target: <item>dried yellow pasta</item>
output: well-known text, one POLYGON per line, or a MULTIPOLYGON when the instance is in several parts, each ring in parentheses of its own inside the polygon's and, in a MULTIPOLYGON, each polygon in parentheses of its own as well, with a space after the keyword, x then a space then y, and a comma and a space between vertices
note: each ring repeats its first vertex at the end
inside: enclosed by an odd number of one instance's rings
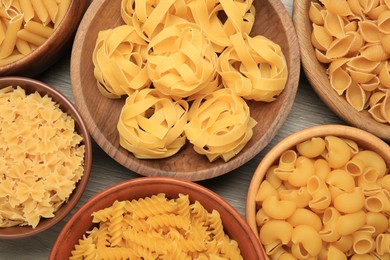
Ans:
POLYGON ((194 146, 195 151, 201 154, 205 154, 211 162, 219 157, 223 158, 226 162, 242 150, 251 137, 253 133, 252 129, 256 123, 254 119, 250 117, 249 107, 243 99, 235 94, 229 89, 221 89, 216 91, 195 100, 192 105, 189 112, 189 121, 185 128, 185 134, 187 138, 194 146))
POLYGON ((119 133, 121 146, 134 154, 138 158, 148 158, 148 159, 168 157, 178 152, 185 143, 186 139, 184 135, 184 128, 187 122, 188 114, 188 103, 184 100, 174 101, 171 98, 151 89, 145 89, 135 92, 126 99, 126 102, 122 109, 117 126, 119 133))
POLYGON ((47 96, 42 96, 38 93, 28 94, 20 87, 15 88, 11 86, 0 90, 0 202, 0 227, 6 227, 18 225, 29 225, 35 228, 38 224, 41 218, 52 218, 61 205, 66 202, 83 174, 84 156, 84 147, 81 136, 76 132, 74 120, 67 114, 60 110, 59 105, 54 102, 47 96))
POLYGON ((330 136, 326 136, 301 142, 285 151, 281 155, 267 172, 255 198, 257 207, 256 224, 259 229, 259 238, 268 256, 272 259, 281 259, 282 254, 288 259, 355 259, 359 259, 365 255, 375 255, 376 259, 387 259, 390 250, 389 246, 390 236, 389 229, 390 217, 390 170, 381 156, 377 153, 360 147, 352 140, 330 136), (308 155, 307 159, 314 165, 314 172, 299 188, 291 184, 300 183, 301 176, 293 176, 291 172, 299 168, 298 159, 303 157, 302 152, 308 155), (276 169, 290 170, 290 175, 277 175, 276 169), (277 184, 274 187, 268 179, 277 184), (307 152, 313 150, 315 155, 307 152))
POLYGON ((26 0, 20 1, 14 0, 10 0, 0 5, 0 14, 3 18, 1 22, 0 39, 0 67, 14 62, 24 57, 46 42, 48 38, 52 35, 55 29, 62 20, 64 15, 70 6, 70 0, 62 0, 58 1, 52 0, 26 0), (28 46, 24 43, 21 42, 28 42, 28 46), (3 27, 4 26, 5 30, 3 33, 3 27), (2 34, 4 37, 2 40, 2 34))
POLYGON ((288 73, 286 61, 282 52, 280 46, 263 36, 252 37, 246 34, 238 33, 230 37, 233 46, 227 48, 220 54, 218 71, 222 78, 224 85, 232 90, 239 95, 247 99, 253 99, 257 101, 262 101, 269 102, 274 100, 283 90, 287 81, 287 77, 288 73))
POLYGON ((94 223, 98 224, 92 230, 88 231, 74 248, 70 259, 88 259, 92 257, 98 259, 106 259, 114 256, 120 259, 238 259, 243 259, 236 241, 229 238, 223 229, 223 224, 218 211, 208 212, 198 201, 190 202, 188 195, 179 194, 178 198, 168 199, 165 194, 162 193, 149 197, 124 201, 115 201, 112 206, 92 213, 94 223), (137 215, 139 211, 143 212, 142 216, 137 215), (188 214, 182 215, 186 210, 188 214))
POLYGON ((331 86, 340 96, 344 96, 349 104, 358 111, 368 111, 374 120, 381 123, 390 123, 388 104, 384 104, 384 99, 375 98, 379 94, 390 88, 389 64, 390 58, 390 10, 388 5, 382 1, 336 0, 324 0, 318 1, 312 0, 309 10, 309 19, 311 20, 313 29, 311 39, 317 59, 323 63, 330 64, 327 71, 331 86))

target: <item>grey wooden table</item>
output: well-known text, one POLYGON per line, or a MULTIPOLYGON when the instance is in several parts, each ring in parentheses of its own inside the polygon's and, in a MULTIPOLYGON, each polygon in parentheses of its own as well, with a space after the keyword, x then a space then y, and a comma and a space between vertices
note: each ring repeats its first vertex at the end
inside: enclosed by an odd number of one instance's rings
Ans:
MULTIPOLYGON (((294 105, 283 126, 267 147, 263 151, 250 161, 241 167, 225 175, 209 180, 198 182, 200 184, 214 191, 220 195, 230 203, 245 217, 245 211, 246 195, 251 178, 257 166, 267 151, 284 138, 293 133, 300 130, 311 126, 323 124, 346 124, 331 111, 326 106, 316 95, 307 81, 304 74, 302 72, 299 85, 294 105)), ((28 259, 47 259, 50 253, 52 246, 64 224, 77 209, 92 196, 102 190, 120 182, 134 178, 140 177, 140 175, 130 171, 117 163, 112 159, 95 143, 93 143, 93 163, 91 176, 85 192, 77 205, 68 216, 52 228, 40 234, 29 238, 14 240, 0 240, 0 260, 13 259, 17 260, 28 259)), ((71 89, 69 68, 70 66, 70 49, 62 59, 51 68, 36 78, 49 84, 62 92, 74 103, 71 89)), ((282 0, 290 14, 292 13, 293 0, 282 0)))

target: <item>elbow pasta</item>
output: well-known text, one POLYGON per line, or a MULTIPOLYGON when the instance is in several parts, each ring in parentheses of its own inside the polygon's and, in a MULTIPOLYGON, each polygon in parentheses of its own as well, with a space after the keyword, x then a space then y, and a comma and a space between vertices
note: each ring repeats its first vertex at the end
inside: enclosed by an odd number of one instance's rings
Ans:
POLYGON ((0 67, 19 60, 33 51, 41 45, 50 37, 61 22, 70 5, 71 0, 62 0, 58 1, 50 0, 25 0, 21 1, 13 0, 8 1, 2 1, 0 4, 0 15, 1 19, 0 26, 0 67))
POLYGON ((390 18, 390 6, 387 1, 349 1, 343 0, 337 1, 327 0, 316 1, 312 0, 309 9, 309 18, 312 23, 312 31, 311 40, 317 58, 320 62, 328 65, 327 72, 331 86, 340 96, 344 96, 347 102, 354 108, 359 111, 367 110, 374 120, 381 123, 390 123, 390 64, 390 28, 389 24, 390 18))
POLYGON ((123 201, 115 201, 110 207, 94 212, 92 222, 97 224, 92 230, 87 232, 74 248, 69 259, 107 259, 114 256, 118 259, 242 259, 237 242, 229 238, 223 229, 223 223, 217 210, 209 212, 197 201, 191 204, 188 195, 179 194, 178 198, 170 199, 161 193, 150 197, 123 201))
MULTIPOLYGON (((96 41, 93 54, 94 74, 97 81, 97 88, 105 97, 114 99, 133 95, 135 91, 151 90, 167 96, 176 102, 188 102, 189 113, 184 132, 176 133, 183 137, 183 141, 192 143, 195 152, 206 156, 210 163, 219 158, 227 162, 241 152, 252 137, 254 128, 257 122, 251 117, 247 100, 270 102, 276 99, 285 88, 288 78, 287 62, 280 45, 261 35, 250 36, 255 17, 255 9, 252 0, 168 0, 164 1, 144 0, 122 0, 120 9, 123 25, 100 32, 96 41)), ((128 140, 134 139, 133 126, 122 121, 118 122, 121 139, 120 145, 138 158, 147 159, 165 158, 176 154, 183 146, 181 142, 168 152, 146 152, 152 142, 149 135, 136 135, 136 145, 128 140)), ((25 52, 24 42, 19 42, 17 47, 25 52)), ((154 135, 153 139, 160 143, 165 142, 154 135)), ((165 114, 166 118, 176 116, 173 114, 165 114)), ((34 40, 41 40, 42 34, 34 40)), ((39 0, 45 4, 48 0, 39 0)), ((159 146, 161 150, 167 147, 159 146)), ((157 120, 156 125, 162 123, 157 120)), ((35 28, 34 24, 29 26, 35 28)))
POLYGON ((256 223, 259 229, 259 238, 271 260, 281 259, 387 259, 390 255, 390 184, 389 169, 384 160, 378 153, 361 148, 352 140, 330 136, 325 136, 311 139, 298 144, 281 154, 280 158, 274 163, 266 173, 256 196, 256 206, 258 210, 256 216, 256 223), (292 174, 300 165, 300 157, 310 162, 312 172, 309 178, 304 171, 299 171, 302 176, 292 174), (298 185, 290 185, 299 183, 300 178, 307 180, 298 185), (284 174, 280 174, 277 169, 284 170, 284 174))

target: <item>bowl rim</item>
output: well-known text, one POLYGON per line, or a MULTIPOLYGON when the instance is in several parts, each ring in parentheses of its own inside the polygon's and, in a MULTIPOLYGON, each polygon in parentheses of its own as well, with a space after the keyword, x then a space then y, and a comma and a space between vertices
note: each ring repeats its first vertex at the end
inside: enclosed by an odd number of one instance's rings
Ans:
POLYGON ((300 1, 294 1, 293 6, 293 21, 296 31, 298 39, 303 70, 312 88, 315 92, 326 105, 330 109, 342 119, 349 124, 367 131, 387 141, 390 141, 390 123, 378 123, 366 110, 358 111, 351 106, 346 100, 344 96, 340 96, 335 92, 328 81, 330 80, 325 81, 324 75, 321 71, 325 73, 326 67, 327 65, 319 62, 315 56, 314 47, 308 48, 305 46, 312 46, 310 34, 312 30, 308 15, 308 10, 312 1, 313 0, 304 0, 300 1), (326 81, 325 85, 321 83, 326 81))
POLYGON ((65 51, 67 44, 66 42, 70 42, 72 40, 72 36, 76 33, 78 26, 79 22, 75 23, 73 27, 69 27, 69 24, 76 18, 71 15, 69 15, 71 11, 73 14, 78 13, 78 21, 80 21, 89 3, 89 0, 71 0, 70 4, 66 12, 64 17, 58 26, 42 45, 39 46, 34 50, 20 59, 5 65, 0 66, 0 75, 9 76, 18 75, 21 73, 18 71, 26 71, 28 64, 33 62, 39 60, 42 54, 41 51, 43 49, 54 48, 54 47, 59 49, 52 61, 44 66, 46 68, 32 69, 34 73, 28 73, 25 75, 20 75, 21 77, 25 76, 28 77, 36 75, 46 70, 49 66, 57 61, 63 51, 65 51), (11 73, 7 72, 10 71, 11 73))
POLYGON ((375 151, 380 151, 380 154, 386 162, 388 168, 390 168, 390 146, 383 140, 369 132, 355 127, 345 125, 331 124, 324 125, 319 125, 306 128, 292 134, 286 137, 278 143, 266 154, 257 167, 251 179, 247 194, 246 207, 245 211, 246 213, 246 220, 258 238, 259 235, 259 230, 258 230, 255 217, 256 213, 256 207, 255 198, 260 185, 263 180, 267 170, 271 167, 280 156, 282 152, 293 147, 297 144, 313 137, 333 135, 334 136, 348 138, 358 142, 359 147, 363 147, 369 149, 373 149, 370 147, 375 147, 375 151))
MULTIPOLYGON (((133 187, 148 185, 152 187, 158 185, 163 185, 165 189, 175 187, 180 189, 179 193, 185 193, 186 189, 199 194, 203 193, 207 198, 205 199, 214 201, 214 203, 218 203, 222 210, 228 213, 230 218, 235 221, 234 225, 238 225, 244 230, 246 235, 252 243, 252 248, 258 256, 265 256, 263 249, 257 238, 243 216, 229 203, 222 197, 213 191, 201 185, 191 181, 171 177, 151 176, 146 177, 140 177, 120 182, 101 191, 95 194, 84 203, 72 216, 63 227, 54 243, 48 259, 58 259, 62 252, 59 249, 64 241, 69 240, 69 233, 79 225, 78 220, 88 212, 92 212, 104 208, 105 206, 97 206, 96 202, 100 201, 104 198, 109 198, 109 202, 105 203, 111 205, 118 198, 115 196, 115 192, 128 190, 130 194, 133 187)), ((165 192, 157 192, 151 191, 149 197, 155 194, 165 192)), ((92 216, 86 216, 91 219, 91 226, 93 225, 92 220, 92 216)), ((190 195, 190 201, 194 201, 197 199, 191 199, 190 195)), ((88 230, 87 228, 84 233, 88 230)))
MULTIPOLYGON (((53 101, 60 105, 61 110, 71 116, 75 122, 75 126, 81 129, 77 132, 82 135, 85 147, 84 162, 84 171, 83 175, 76 185, 76 187, 68 199, 56 212, 54 217, 41 219, 38 225, 34 229, 30 226, 17 226, 0 228, 0 239, 16 239, 29 237, 42 232, 52 227, 63 219, 74 207, 78 202, 85 190, 90 176, 92 164, 92 143, 84 121, 75 107, 66 96, 51 86, 41 81, 30 78, 18 76, 8 76, 6 77, 0 77, 0 85, 6 82, 14 82, 15 86, 21 84, 31 85, 37 91, 42 95, 42 93, 48 94, 49 97, 53 98, 53 101), (21 229, 22 233, 2 233, 1 230, 5 230, 9 228, 21 229), (57 101, 55 99, 61 100, 61 104, 57 101)), ((0 86, 1 89, 7 86, 0 86)))
MULTIPOLYGON (((209 167, 205 167, 196 171, 192 171, 164 169, 152 166, 144 161, 147 160, 166 160, 164 159, 138 159, 126 150, 127 156, 125 157, 121 146, 116 146, 101 130, 99 126, 89 110, 84 100, 82 100, 82 80, 84 76, 79 72, 83 65, 80 58, 82 50, 77 43, 84 39, 92 21, 97 18, 93 16, 107 0, 95 0, 89 7, 82 20, 76 35, 72 50, 71 71, 72 90, 75 97, 75 103, 86 120, 88 128, 93 138, 102 150, 118 163, 132 171, 142 176, 170 176, 195 181, 210 179, 223 175, 236 169, 255 157, 258 154, 270 143, 282 126, 291 110, 293 102, 286 104, 271 125, 266 128, 273 129, 266 132, 257 140, 253 139, 254 143, 251 147, 245 146, 239 154, 227 162, 220 163, 218 162, 209 163, 209 167), (241 156, 245 148, 246 156, 241 156)), ((289 88, 282 91, 289 93, 291 99, 295 99, 299 83, 300 69, 300 60, 298 40, 291 18, 282 2, 278 0, 266 0, 273 9, 279 18, 280 22, 286 30, 286 36, 289 40, 286 44, 286 49, 290 49, 290 53, 288 61, 290 62, 288 79, 287 83, 289 88)), ((174 155, 180 156, 180 152, 174 155)), ((191 145, 188 141, 186 145, 191 145)))

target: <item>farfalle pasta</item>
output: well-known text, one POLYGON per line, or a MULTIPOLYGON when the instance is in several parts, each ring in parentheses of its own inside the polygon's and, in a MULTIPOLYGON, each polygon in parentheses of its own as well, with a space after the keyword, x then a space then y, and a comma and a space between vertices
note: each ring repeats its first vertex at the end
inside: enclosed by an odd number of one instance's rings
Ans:
MULTIPOLYGON (((210 141, 207 145, 195 135, 205 135, 195 121, 187 122, 184 134, 175 131, 175 135, 180 135, 180 141, 175 141, 174 148, 164 152, 160 149, 167 149, 166 139, 153 143, 145 137, 144 130, 135 125, 124 125, 123 112, 118 127, 120 134, 120 145, 132 153, 138 158, 164 158, 176 154, 187 140, 195 144, 195 151, 206 156, 211 162, 220 157, 227 162, 239 153, 250 139, 255 122, 249 115, 249 109, 244 99, 266 102, 271 102, 282 92, 287 82, 288 72, 286 61, 279 45, 262 36, 250 36, 255 17, 255 9, 252 0, 173 0, 159 1, 121 0, 121 17, 126 24, 100 32, 93 52, 94 73, 99 91, 108 98, 117 98, 138 95, 145 89, 153 90, 154 96, 167 96, 182 106, 186 106, 193 111, 198 111, 205 96, 214 98, 221 95, 220 89, 227 89, 235 94, 235 98, 217 98, 233 105, 240 104, 235 109, 234 122, 229 126, 207 126, 208 130, 217 131, 209 135, 209 140, 215 139, 219 141, 210 141), (239 134, 226 144, 220 135, 226 130, 226 136, 239 134), (203 133, 197 133, 198 127, 203 133), (158 151, 149 151, 158 147, 158 151)), ((212 117, 213 110, 218 102, 204 112, 202 117, 212 117)), ((224 124, 220 118, 212 118, 216 124, 224 124)), ((182 117, 181 111, 179 115, 165 115, 170 118, 182 117)))
POLYGON ((29 225, 35 228, 38 224, 41 218, 52 218, 62 204, 66 202, 83 174, 84 156, 85 147, 82 143, 82 137, 75 130, 74 120, 60 109, 58 105, 47 96, 42 96, 37 92, 28 95, 23 88, 11 86, 0 90, 0 206, 0 227, 7 227, 19 225, 29 225))
POLYGON ((219 79, 216 71, 217 67, 218 58, 211 45, 210 41, 206 38, 201 29, 197 24, 185 23, 183 24, 178 24, 167 27, 158 34, 149 42, 148 49, 148 61, 147 66, 148 70, 148 74, 155 88, 162 93, 177 98, 185 98, 197 94, 204 94, 213 92, 219 86, 219 79))
POLYGON ((94 75, 97 80, 97 84, 100 92, 105 96, 109 98, 118 98, 123 95, 129 95, 138 90, 149 87, 151 82, 147 74, 146 59, 147 44, 136 32, 133 26, 123 25, 118 27, 99 32, 95 47, 93 54, 94 75))
POLYGON ((179 194, 177 198, 170 199, 161 193, 150 197, 123 201, 116 201, 110 207, 94 212, 92 221, 97 226, 86 233, 73 250, 70 259, 96 259, 105 259, 109 256, 119 259, 242 259, 237 242, 228 237, 223 230, 223 223, 217 210, 209 212, 197 201, 191 204, 188 195, 179 194))
POLYGON ((252 37, 246 34, 238 33, 230 37, 232 45, 227 48, 220 54, 218 71, 225 86, 246 99, 250 99, 267 102, 273 101, 283 90, 287 81, 288 74, 286 61, 279 45, 276 44, 263 36, 258 36, 252 37))
POLYGON ((389 70, 390 54, 390 31, 389 27, 390 15, 390 8, 386 1, 342 1, 322 0, 320 1, 312 1, 309 11, 309 17, 312 22, 313 28, 311 39, 317 58, 321 62, 329 65, 327 71, 332 88, 341 96, 345 97, 347 102, 358 111, 368 111, 372 118, 381 123, 390 123, 389 93, 390 85, 390 74, 389 70))
POLYGON ((281 154, 279 158, 266 173, 265 177, 259 188, 255 198, 257 207, 256 222, 259 229, 259 238, 268 256, 272 259, 337 259, 359 259, 364 256, 368 259, 386 259, 390 258, 389 236, 390 210, 389 169, 384 160, 378 153, 359 147, 354 141, 334 136, 312 138, 295 145, 281 154), (294 175, 294 171, 300 166, 298 159, 302 157, 311 162, 300 171, 306 180, 305 182, 295 181, 303 176, 294 175), (306 169, 315 169, 310 175, 305 176, 306 169), (283 174, 278 174, 277 169, 283 170, 283 174), (342 158, 335 161, 335 157, 342 158))
POLYGON ((185 143, 186 139, 184 135, 184 128, 187 123, 188 113, 188 103, 184 100, 175 101, 155 90, 151 89, 144 89, 135 92, 127 98, 125 104, 122 109, 117 126, 119 133, 119 138, 121 146, 130 151, 138 158, 164 158, 176 153, 185 143))
POLYGON ((189 121, 185 128, 185 134, 188 139, 194 146, 194 150, 199 153, 206 155, 209 161, 213 161, 219 157, 227 161, 234 157, 238 152, 242 150, 251 137, 253 133, 252 129, 256 123, 254 119, 250 117, 249 107, 243 99, 235 94, 229 89, 221 89, 194 100, 189 112, 189 121))
POLYGON ((53 33, 64 17, 71 2, 70 0, 51 1, 49 0, 29 0, 21 1, 12 0, 8 1, 1 1, 0 6, 0 17, 2 18, 0 22, 0 67, 19 60, 33 51, 45 42, 53 33))

